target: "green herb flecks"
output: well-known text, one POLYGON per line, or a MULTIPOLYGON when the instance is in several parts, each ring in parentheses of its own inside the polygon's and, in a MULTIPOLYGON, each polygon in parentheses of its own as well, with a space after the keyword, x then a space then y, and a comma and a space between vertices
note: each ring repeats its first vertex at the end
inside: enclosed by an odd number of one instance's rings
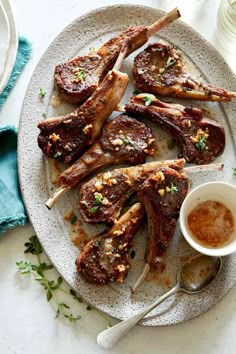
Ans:
POLYGON ((197 149, 202 151, 203 150, 206 148, 206 142, 207 140, 205 136, 200 136, 199 135, 198 140, 195 144, 195 145, 197 149))
POLYGON ((53 157, 55 158, 59 158, 62 154, 61 152, 57 151, 54 155, 53 157))
POLYGON ((143 100, 145 104, 145 106, 147 106, 151 105, 151 104, 153 100, 153 99, 148 96, 144 96, 143 99, 143 100))
POLYGON ((76 71, 76 72, 73 78, 74 81, 78 81, 85 80, 85 78, 86 78, 83 70, 79 69, 77 70, 76 71))
POLYGON ((70 219, 70 222, 72 225, 76 223, 77 219, 77 216, 73 214, 70 219))
POLYGON ((98 210, 99 206, 95 206, 89 209, 89 213, 92 214, 94 213, 98 210))
POLYGON ((39 96, 42 98, 44 98, 46 94, 46 91, 42 88, 40 88, 39 91, 39 96))
POLYGON ((133 91, 133 95, 137 95, 141 93, 141 90, 137 89, 136 89, 133 91))
POLYGON ((176 62, 176 60, 170 57, 168 57, 166 64, 166 68, 167 68, 175 64, 176 62))
POLYGON ((172 194, 173 194, 178 191, 177 185, 176 187, 171 181, 171 185, 167 191, 172 194))
POLYGON ((236 176, 236 167, 234 167, 233 169, 232 167, 232 172, 233 176, 236 176))

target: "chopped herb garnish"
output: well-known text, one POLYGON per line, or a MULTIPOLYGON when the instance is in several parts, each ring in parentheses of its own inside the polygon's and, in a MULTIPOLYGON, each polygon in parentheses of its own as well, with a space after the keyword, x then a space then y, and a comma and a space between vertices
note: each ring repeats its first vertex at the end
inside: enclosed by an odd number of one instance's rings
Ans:
POLYGON ((170 57, 168 57, 166 64, 167 69, 168 67, 173 65, 174 63, 175 65, 176 60, 170 57))
POLYGON ((136 89, 133 91, 133 95, 137 95, 141 93, 141 90, 137 89, 136 89))
POLYGON ((199 136, 198 138, 198 142, 195 143, 196 148, 199 150, 204 150, 206 147, 206 142, 207 140, 205 136, 199 136))
POLYGON ((177 185, 176 187, 171 181, 171 186, 169 188, 168 192, 172 194, 178 191, 177 185))
POLYGON ((47 118, 47 113, 43 112, 45 113, 42 113, 42 117, 45 118, 47 118))
POLYGON ((93 308, 89 305, 87 307, 88 312, 89 310, 90 312, 93 308))
POLYGON ((96 194, 95 197, 94 206, 98 206, 102 203, 102 199, 103 199, 102 195, 96 194))
POLYGON ((80 68, 77 73, 76 71, 76 73, 73 78, 75 80, 85 80, 85 78, 86 78, 84 73, 80 68))
POLYGON ((148 96, 144 96, 143 99, 143 100, 145 104, 145 106, 147 106, 151 105, 151 104, 153 100, 148 96))
POLYGON ((42 98, 44 98, 46 94, 46 91, 42 88, 40 88, 39 91, 39 96, 42 98))
POLYGON ((130 142, 129 138, 126 136, 122 139, 125 144, 128 145, 130 142))
POLYGON ((232 173, 235 177, 236 175, 236 167, 232 168, 232 173))
POLYGON ((133 249, 130 254, 132 260, 135 256, 135 251, 133 249))
POLYGON ((90 210, 89 208, 89 213, 92 214, 96 212, 98 210, 99 206, 96 206, 92 207, 90 210))
POLYGON ((60 157, 62 153, 58 151, 54 154, 54 156, 52 157, 56 158, 60 157))
POLYGON ((70 223, 73 224, 77 221, 77 216, 76 215, 72 215, 70 219, 70 223))

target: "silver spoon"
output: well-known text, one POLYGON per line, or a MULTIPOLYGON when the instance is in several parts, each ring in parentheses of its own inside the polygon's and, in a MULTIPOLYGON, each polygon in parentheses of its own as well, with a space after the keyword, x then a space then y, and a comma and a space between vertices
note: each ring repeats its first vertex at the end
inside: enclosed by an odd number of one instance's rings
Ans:
POLYGON ((190 294, 196 294, 204 289, 213 281, 220 271, 222 266, 222 257, 212 257, 200 254, 199 255, 192 257, 183 264, 178 271, 177 276, 177 283, 175 287, 170 290, 156 301, 137 314, 104 331, 99 334, 97 338, 97 343, 104 349, 109 349, 115 345, 129 330, 158 305, 172 295, 180 291, 190 294))

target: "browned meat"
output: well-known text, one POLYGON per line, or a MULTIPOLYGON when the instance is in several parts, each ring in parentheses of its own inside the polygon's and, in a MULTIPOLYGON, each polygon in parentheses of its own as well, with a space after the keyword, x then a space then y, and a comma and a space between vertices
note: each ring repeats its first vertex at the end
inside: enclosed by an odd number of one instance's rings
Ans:
POLYGON ((169 96, 209 101, 229 101, 236 96, 236 92, 230 92, 224 89, 199 81, 190 75, 186 70, 185 64, 180 51, 170 46, 159 43, 149 45, 149 46, 135 57, 133 71, 134 84, 144 92, 154 93, 163 96, 169 96))
POLYGON ((108 41, 95 53, 73 59, 66 63, 57 65, 55 69, 55 82, 60 96, 65 100, 71 103, 80 103, 86 100, 95 90, 101 82, 106 74, 114 65, 121 49, 122 44, 125 39, 128 39, 129 43, 129 47, 126 56, 127 56, 147 42, 149 37, 172 22, 180 16, 178 9, 174 9, 169 13, 164 16, 150 27, 139 26, 137 27, 131 27, 108 41))
POLYGON ((95 91, 91 97, 79 108, 73 112, 63 117, 59 117, 47 119, 38 123, 38 128, 40 129, 40 133, 38 137, 38 145, 46 156, 50 158, 55 158, 66 163, 72 162, 80 156, 81 156, 87 146, 91 146, 101 133, 101 130, 104 123, 120 101, 126 88, 128 81, 128 75, 115 70, 113 70, 108 73, 99 87, 95 91))
POLYGON ((143 272, 137 281, 133 288, 133 292, 135 291, 145 278, 149 270, 151 265, 161 261, 161 257, 168 247, 173 237, 178 219, 181 206, 189 190, 189 179, 185 173, 177 171, 168 167, 162 167, 159 171, 148 178, 145 181, 139 189, 139 193, 138 193, 141 204, 145 207, 148 223, 148 238, 145 259, 146 263, 143 272))
POLYGON ((128 163, 134 165, 144 163, 147 155, 155 153, 154 152, 153 144, 155 140, 150 128, 135 119, 131 118, 126 115, 122 114, 105 125, 103 129, 103 133, 99 140, 74 163, 71 167, 67 169, 60 175, 59 180, 60 187, 50 198, 45 205, 50 209, 53 206, 62 194, 77 185, 83 179, 90 174, 99 169, 116 164, 128 163))
POLYGON ((138 119, 149 119, 158 125, 168 130, 177 142, 180 148, 182 156, 189 162, 193 162, 199 164, 205 164, 210 162, 223 153, 225 146, 225 134, 224 127, 215 120, 203 117, 203 113, 200 109, 194 108, 188 108, 181 105, 165 103, 157 99, 154 95, 144 94, 140 94, 130 99, 130 102, 125 107, 126 112, 130 115, 138 119), (147 100, 151 104, 147 106, 147 100))
POLYGON ((112 282, 123 282, 128 272, 129 267, 128 256, 128 249, 132 246, 133 238, 138 229, 143 218, 144 212, 139 202, 133 205, 108 231, 90 241, 85 247, 76 260, 77 271, 87 280, 92 283, 102 285, 112 282))
POLYGON ((130 167, 117 169, 99 174, 82 185, 79 195, 79 209, 86 222, 91 223, 97 223, 102 222, 111 223, 119 217, 122 208, 126 200, 130 197, 133 192, 137 191, 144 180, 154 172, 159 170, 162 166, 170 166, 170 167, 182 172, 185 162, 184 158, 179 160, 159 161, 151 162, 141 165, 130 167))

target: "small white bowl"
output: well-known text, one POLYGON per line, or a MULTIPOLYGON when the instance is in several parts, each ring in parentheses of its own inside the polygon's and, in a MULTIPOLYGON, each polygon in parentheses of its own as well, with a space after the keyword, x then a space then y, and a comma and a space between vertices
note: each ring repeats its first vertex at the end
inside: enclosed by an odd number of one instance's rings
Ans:
POLYGON ((190 192, 185 199, 182 205, 180 212, 180 225, 183 235, 188 243, 196 250, 201 253, 211 256, 223 256, 228 255, 236 251, 236 188, 232 185, 222 182, 210 182, 201 185, 190 192), (188 227, 187 218, 190 213, 198 204, 208 200, 212 200, 217 201, 225 205, 232 213, 234 220, 234 231, 227 243, 221 246, 213 248, 214 247, 207 247, 203 245, 194 238, 193 237, 188 227))

